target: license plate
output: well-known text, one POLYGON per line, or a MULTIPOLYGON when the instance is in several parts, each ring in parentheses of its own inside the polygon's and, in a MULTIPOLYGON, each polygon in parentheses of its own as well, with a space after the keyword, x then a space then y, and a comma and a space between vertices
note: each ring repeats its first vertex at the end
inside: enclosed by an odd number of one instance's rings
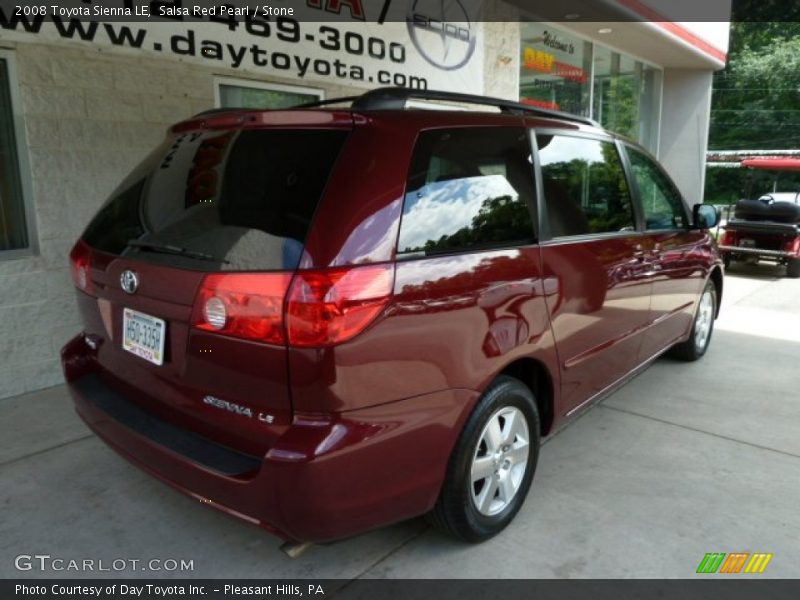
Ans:
POLYGON ((755 240, 751 239, 741 239, 739 245, 741 247, 751 248, 755 248, 756 246, 755 240))
POLYGON ((123 314, 123 349, 157 365, 163 365, 166 325, 164 320, 124 307, 123 314))

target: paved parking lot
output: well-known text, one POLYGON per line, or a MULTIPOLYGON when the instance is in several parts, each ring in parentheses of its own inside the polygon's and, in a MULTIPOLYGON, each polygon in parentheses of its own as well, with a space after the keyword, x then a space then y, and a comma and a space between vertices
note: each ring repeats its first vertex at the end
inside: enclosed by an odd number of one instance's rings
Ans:
MULTIPOLYGON (((639 377, 552 438, 544 446, 532 492, 517 519, 504 533, 479 547, 460 544, 439 535, 419 519, 327 546, 313 547, 294 561, 281 553, 277 539, 201 505, 136 470, 93 437, 73 413, 63 387, 0 401, 0 577, 35 575, 14 570, 14 557, 20 554, 44 554, 69 559, 134 559, 167 558, 194 560, 194 576, 250 578, 465 577, 691 577, 705 552, 772 552, 774 556, 763 577, 798 577, 800 472, 800 280, 781 279, 782 269, 766 267, 734 267, 727 278, 723 309, 708 355, 699 363, 685 364, 662 358, 639 377)), ((182 576, 188 574, 127 572, 127 576, 182 576)), ((82 576, 72 571, 50 576, 82 576)))

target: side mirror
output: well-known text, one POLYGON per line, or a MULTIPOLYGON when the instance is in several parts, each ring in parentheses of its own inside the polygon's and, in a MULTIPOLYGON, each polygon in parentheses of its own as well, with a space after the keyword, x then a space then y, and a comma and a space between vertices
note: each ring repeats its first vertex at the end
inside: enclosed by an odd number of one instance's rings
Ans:
POLYGON ((697 229, 709 229, 715 227, 719 221, 719 211, 714 206, 707 204, 695 204, 693 208, 693 227, 697 229))

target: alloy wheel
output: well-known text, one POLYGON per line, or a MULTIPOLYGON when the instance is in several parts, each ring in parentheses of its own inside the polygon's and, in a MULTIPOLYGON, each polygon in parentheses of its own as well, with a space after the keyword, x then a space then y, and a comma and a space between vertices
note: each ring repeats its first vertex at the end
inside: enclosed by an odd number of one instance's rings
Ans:
POLYGON ((705 347, 709 339, 714 317, 714 299, 711 290, 706 289, 701 298, 697 313, 695 324, 695 344, 698 351, 702 351, 705 347))
POLYGON ((527 420, 522 410, 512 406, 505 406, 494 412, 484 427, 474 452, 470 476, 471 495, 474 506, 484 516, 493 516, 503 511, 511 502, 519 490, 526 472, 530 447, 530 439, 527 420))

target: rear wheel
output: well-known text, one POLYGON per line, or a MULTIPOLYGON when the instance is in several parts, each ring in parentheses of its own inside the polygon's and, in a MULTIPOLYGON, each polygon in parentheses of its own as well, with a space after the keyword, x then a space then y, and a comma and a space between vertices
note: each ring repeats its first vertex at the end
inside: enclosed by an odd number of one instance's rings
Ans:
POLYGON ((444 532, 470 542, 483 542, 503 530, 513 519, 523 504, 531 483, 537 462, 540 438, 539 417, 534 397, 529 388, 517 379, 500 375, 484 394, 467 422, 451 457, 440 496, 429 518, 433 525, 444 532))
POLYGON ((710 279, 706 285, 698 303, 690 337, 685 341, 674 346, 670 351, 671 355, 682 360, 691 361, 697 360, 704 355, 708 347, 712 335, 717 306, 716 289, 713 283, 710 279))
POLYGON ((800 258, 794 258, 788 260, 787 267, 787 276, 790 278, 800 278, 800 258))

